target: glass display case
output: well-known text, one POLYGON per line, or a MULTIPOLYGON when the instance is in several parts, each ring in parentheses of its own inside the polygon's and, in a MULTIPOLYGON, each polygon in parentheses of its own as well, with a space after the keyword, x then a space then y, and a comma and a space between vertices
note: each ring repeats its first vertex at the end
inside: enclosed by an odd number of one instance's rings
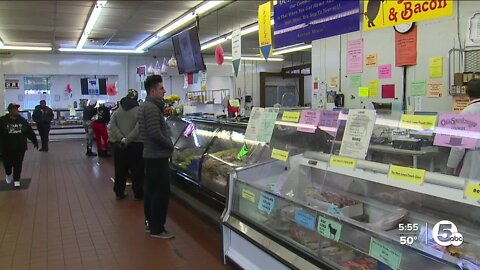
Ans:
POLYGON ((344 110, 338 116, 336 133, 319 125, 315 132, 324 131, 328 135, 315 137, 314 142, 301 144, 313 133, 282 133, 286 126, 298 129, 302 124, 293 125, 277 119, 270 149, 286 151, 287 159, 271 154, 277 159, 266 159, 247 167, 238 169, 230 177, 228 205, 223 217, 223 240, 224 256, 244 268, 275 269, 480 269, 480 178, 472 172, 472 167, 465 168, 476 154, 476 139, 480 137, 474 130, 480 123, 478 118, 452 114, 423 116, 409 115, 378 115, 372 110, 344 110), (456 157, 464 162, 459 177, 449 167, 456 157))

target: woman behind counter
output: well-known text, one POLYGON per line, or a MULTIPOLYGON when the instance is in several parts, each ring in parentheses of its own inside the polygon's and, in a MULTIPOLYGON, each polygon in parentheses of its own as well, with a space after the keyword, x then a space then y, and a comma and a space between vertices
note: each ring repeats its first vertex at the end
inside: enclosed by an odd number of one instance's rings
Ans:
MULTIPOLYGON (((480 144, 477 142, 477 148, 472 150, 465 149, 461 148, 452 148, 448 159, 447 166, 447 173, 453 175, 459 175, 461 177, 480 180, 480 144)), ((471 100, 469 104, 460 114, 480 114, 480 79, 473 79, 468 82, 466 92, 470 99, 471 100)))

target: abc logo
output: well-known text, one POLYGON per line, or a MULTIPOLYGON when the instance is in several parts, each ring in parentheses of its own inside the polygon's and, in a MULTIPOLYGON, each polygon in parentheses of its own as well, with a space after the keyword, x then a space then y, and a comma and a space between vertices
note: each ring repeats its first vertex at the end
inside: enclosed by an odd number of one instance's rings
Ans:
POLYGON ((451 245, 456 246, 460 246, 463 242, 463 236, 458 231, 457 227, 453 222, 446 220, 442 220, 434 225, 432 233, 433 239, 438 245, 447 247, 451 245))

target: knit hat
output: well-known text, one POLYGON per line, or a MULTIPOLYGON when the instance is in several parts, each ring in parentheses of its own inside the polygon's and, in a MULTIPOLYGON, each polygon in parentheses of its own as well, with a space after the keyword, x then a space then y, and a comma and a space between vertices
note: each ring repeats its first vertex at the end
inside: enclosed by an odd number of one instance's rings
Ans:
POLYGON ((137 90, 133 89, 128 89, 126 97, 130 99, 137 100, 138 98, 138 94, 137 90))

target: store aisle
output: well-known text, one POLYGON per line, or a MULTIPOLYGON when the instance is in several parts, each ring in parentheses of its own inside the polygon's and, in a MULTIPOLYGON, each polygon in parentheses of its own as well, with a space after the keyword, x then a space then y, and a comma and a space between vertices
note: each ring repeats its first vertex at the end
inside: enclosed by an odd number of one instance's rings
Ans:
MULTIPOLYGON (((113 159, 86 158, 82 142, 60 142, 51 144, 49 153, 43 153, 30 150, 25 157, 23 178, 32 178, 30 186, 27 190, 0 192, 0 269, 50 269, 54 270, 69 269, 129 269, 230 269, 221 263, 221 245, 220 232, 204 222, 186 207, 172 197, 167 228, 177 236, 172 240, 153 239, 144 231, 143 218, 143 202, 134 201, 131 189, 126 188, 130 195, 126 201, 116 201, 112 189, 113 159)), ((4 181, 4 170, 1 169, 1 181, 4 181)))

